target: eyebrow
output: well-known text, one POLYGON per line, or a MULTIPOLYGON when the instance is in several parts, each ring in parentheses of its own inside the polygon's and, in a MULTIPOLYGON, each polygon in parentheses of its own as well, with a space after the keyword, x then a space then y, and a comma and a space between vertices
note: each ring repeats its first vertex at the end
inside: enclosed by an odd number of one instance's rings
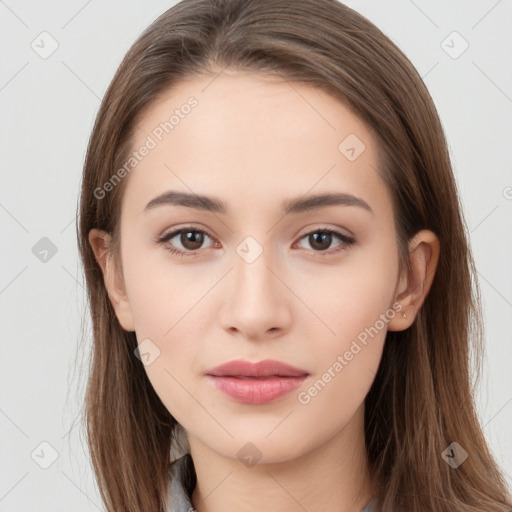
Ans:
MULTIPOLYGON (((295 214, 319 209, 331 206, 354 206, 362 208, 373 214, 374 213, 369 204, 362 199, 353 195, 346 193, 325 193, 294 198, 285 201, 282 206, 284 214, 295 214)), ((156 197, 149 202, 144 209, 144 213, 160 206, 169 205, 183 206, 196 209, 225 214, 228 210, 226 204, 217 198, 183 192, 169 191, 156 197)))

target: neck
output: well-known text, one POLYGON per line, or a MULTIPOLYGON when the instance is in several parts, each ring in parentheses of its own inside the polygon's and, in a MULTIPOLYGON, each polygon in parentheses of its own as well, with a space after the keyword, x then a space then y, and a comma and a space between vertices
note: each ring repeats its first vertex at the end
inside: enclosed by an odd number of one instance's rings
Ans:
POLYGON ((306 510, 310 512, 360 512, 372 499, 372 487, 367 465, 364 437, 364 411, 362 407, 341 432, 314 450, 280 462, 257 464, 247 467, 237 459, 220 454, 189 434, 189 445, 196 472, 197 482, 192 495, 192 505, 197 512, 252 512, 262 510, 273 512, 285 510, 306 510))

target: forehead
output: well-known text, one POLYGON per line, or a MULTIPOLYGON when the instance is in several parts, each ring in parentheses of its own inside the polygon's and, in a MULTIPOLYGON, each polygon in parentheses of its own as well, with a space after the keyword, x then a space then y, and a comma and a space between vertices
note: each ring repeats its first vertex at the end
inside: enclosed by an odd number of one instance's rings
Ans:
MULTIPOLYGON (((131 201, 140 212, 152 197, 170 189, 225 198, 227 202, 256 207, 282 201, 283 196, 287 197, 335 190, 362 196, 368 203, 389 202, 384 183, 378 174, 378 149, 374 137, 362 121, 342 102, 320 89, 274 77, 257 74, 225 71, 217 76, 200 76, 179 83, 165 93, 145 111, 135 129, 132 149, 140 154, 129 175, 123 203, 131 201)), ((382 203, 382 208, 391 206, 382 203)))

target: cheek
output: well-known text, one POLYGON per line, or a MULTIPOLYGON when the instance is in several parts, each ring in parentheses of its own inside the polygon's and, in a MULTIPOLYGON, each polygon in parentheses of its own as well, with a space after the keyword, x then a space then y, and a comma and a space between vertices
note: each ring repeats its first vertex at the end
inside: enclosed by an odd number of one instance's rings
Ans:
POLYGON ((130 303, 134 320, 138 342, 148 339, 152 342, 151 348, 158 354, 153 361, 144 367, 149 380, 155 391, 167 409, 180 424, 189 426, 191 419, 201 414, 201 409, 193 398, 199 392, 197 376, 201 368, 201 342, 207 337, 204 320, 206 313, 204 309, 208 304, 205 295, 212 285, 202 279, 194 279, 194 273, 181 271, 175 266, 159 266, 153 265, 130 281, 131 290, 130 303))
POLYGON ((322 336, 316 336, 315 346, 316 376, 320 380, 305 398, 306 401, 322 390, 322 397, 318 402, 333 402, 347 407, 352 400, 354 405, 360 403, 369 389, 377 371, 386 337, 388 323, 397 313, 392 307, 397 270, 397 255, 392 248, 386 253, 381 251, 382 257, 377 258, 361 254, 357 259, 358 263, 331 274, 327 288, 315 292, 311 289, 308 295, 311 304, 319 314, 326 328, 322 328, 322 336))
POLYGON ((219 279, 216 272, 205 270, 199 275, 197 270, 191 265, 182 268, 166 260, 165 255, 160 254, 158 258, 127 251, 128 256, 122 260, 125 273, 125 282, 135 326, 138 343, 144 342, 157 357, 152 357, 152 363, 145 366, 145 370, 152 385, 168 410, 180 421, 182 414, 191 412, 194 401, 190 397, 195 395, 197 381, 191 377, 203 370, 202 351, 201 344, 210 337, 207 331, 207 318, 211 317, 212 304, 209 300, 208 293, 219 279), (141 261, 147 262, 142 266, 141 261))
MULTIPOLYGON (((382 256, 377 258, 373 256, 374 251, 357 252, 341 264, 334 272, 331 268, 325 278, 311 279, 309 283, 304 283, 303 296, 308 297, 308 305, 317 312, 325 325, 325 338, 339 346, 343 346, 376 323, 382 315, 388 313, 393 300, 398 269, 397 253, 391 247, 389 251, 375 251, 382 256)), ((380 321, 378 325, 382 327, 380 321)))
POLYGON ((188 323, 190 315, 195 316, 195 309, 215 283, 215 275, 211 272, 203 272, 199 278, 198 273, 192 265, 185 265, 181 268, 161 254, 156 257, 152 256, 139 258, 134 254, 126 260, 125 282, 131 310, 136 328, 137 336, 152 337, 163 340, 172 336, 175 330, 179 328, 182 323, 188 323))
POLYGON ((336 334, 328 332, 315 340, 314 363, 315 372, 299 392, 297 400, 308 417, 321 417, 325 419, 323 427, 327 432, 347 423, 363 402, 373 382, 379 366, 387 332, 387 324, 396 314, 394 309, 388 307, 392 288, 388 286, 386 280, 377 281, 353 274, 353 281, 344 280, 345 288, 331 295, 331 303, 325 305, 323 319, 336 334))

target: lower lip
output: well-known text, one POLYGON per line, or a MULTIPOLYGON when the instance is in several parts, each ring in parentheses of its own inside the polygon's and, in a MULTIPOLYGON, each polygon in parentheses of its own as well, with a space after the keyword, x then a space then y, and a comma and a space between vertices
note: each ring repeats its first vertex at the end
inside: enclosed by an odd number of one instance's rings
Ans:
POLYGON ((237 401, 242 403, 253 404, 262 404, 267 403, 287 394, 301 386, 307 376, 293 377, 278 377, 280 376, 265 378, 246 378, 226 376, 216 376, 208 375, 213 384, 221 391, 237 401))

